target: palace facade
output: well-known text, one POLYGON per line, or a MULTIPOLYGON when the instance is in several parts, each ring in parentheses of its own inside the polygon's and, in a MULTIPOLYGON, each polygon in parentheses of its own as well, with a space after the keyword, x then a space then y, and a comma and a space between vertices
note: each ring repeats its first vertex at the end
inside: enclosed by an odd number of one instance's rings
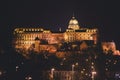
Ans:
MULTIPOLYGON (((62 32, 60 28, 58 32, 53 32, 50 30, 46 30, 42 28, 18 28, 14 29, 14 34, 13 45, 15 49, 26 49, 26 50, 30 48, 32 44, 33 46, 33 43, 35 47, 34 47, 35 49, 34 50, 38 51, 43 50, 41 49, 46 49, 50 48, 50 46, 53 48, 57 48, 53 45, 64 43, 63 42, 71 43, 69 42, 77 42, 87 40, 93 41, 94 43, 92 44, 97 44, 98 40, 98 29, 96 28, 83 28, 80 26, 79 25, 78 20, 73 16, 69 22, 68 27, 66 30, 67 31, 62 32), (43 43, 41 42, 43 42, 47 44, 41 44, 43 43), (46 45, 46 48, 42 48, 44 47, 43 46, 45 47, 45 45, 46 45)), ((54 51, 54 50, 56 51, 57 49, 52 50, 54 51)))

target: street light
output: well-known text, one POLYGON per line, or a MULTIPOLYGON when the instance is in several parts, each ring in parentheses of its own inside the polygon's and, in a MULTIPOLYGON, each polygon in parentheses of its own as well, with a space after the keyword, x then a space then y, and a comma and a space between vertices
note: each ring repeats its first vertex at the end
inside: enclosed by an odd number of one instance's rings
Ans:
POLYGON ((2 71, 0 71, 0 77, 2 75, 2 71))
POLYGON ((73 63, 72 68, 72 73, 74 70, 75 65, 73 63))
POLYGON ((75 65, 73 63, 72 65, 72 80, 74 80, 74 69, 75 65))
POLYGON ((54 70, 56 69, 52 68, 51 71, 51 77, 53 80, 54 76, 54 70))
POLYGON ((16 71, 18 71, 19 67, 20 66, 16 66, 16 71))
POLYGON ((92 71, 92 80, 94 80, 95 76, 97 73, 96 71, 92 71))

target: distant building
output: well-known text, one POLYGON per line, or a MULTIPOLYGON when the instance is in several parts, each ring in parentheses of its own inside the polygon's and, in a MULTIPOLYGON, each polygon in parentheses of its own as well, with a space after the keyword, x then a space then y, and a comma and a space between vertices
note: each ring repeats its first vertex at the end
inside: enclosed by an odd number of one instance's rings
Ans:
POLYGON ((96 44, 98 40, 98 29, 94 28, 93 29, 85 28, 81 28, 78 23, 78 21, 74 18, 76 17, 71 17, 73 18, 69 21, 68 30, 67 28, 65 33, 64 31, 64 37, 65 41, 70 42, 78 41, 87 40, 93 40, 94 42, 94 44, 96 44))
POLYGON ((109 41, 111 42, 102 42, 102 47, 103 53, 107 54, 111 52, 110 51, 114 54, 112 55, 120 55, 120 51, 116 49, 116 45, 114 41, 109 41))
MULTIPOLYGON (((23 49, 27 50, 32 46, 30 45, 35 44, 34 50, 37 51, 43 50, 42 49, 43 45, 42 45, 40 41, 39 43, 39 40, 41 41, 45 41, 47 43, 46 46, 51 45, 60 44, 64 42, 72 42, 88 40, 94 41, 93 45, 94 44, 97 44, 98 40, 98 29, 96 28, 82 28, 80 27, 78 22, 77 19, 75 19, 74 15, 71 20, 70 19, 68 27, 65 32, 62 32, 61 27, 60 30, 57 32, 53 32, 49 30, 45 30, 42 28, 18 28, 14 29, 14 34, 13 45, 15 49, 23 49), (39 39, 37 39, 38 41, 36 41, 36 39, 37 37, 39 39)), ((57 50, 53 47, 51 47, 55 49, 53 50, 57 50)))

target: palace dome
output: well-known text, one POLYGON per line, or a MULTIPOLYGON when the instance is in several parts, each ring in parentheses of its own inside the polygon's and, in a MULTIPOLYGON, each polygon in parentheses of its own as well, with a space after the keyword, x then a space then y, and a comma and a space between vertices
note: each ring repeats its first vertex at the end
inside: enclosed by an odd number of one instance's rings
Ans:
POLYGON ((78 30, 79 28, 80 27, 77 19, 75 19, 74 15, 71 20, 70 19, 68 27, 70 30, 70 28, 74 30, 78 30))
POLYGON ((73 18, 69 21, 69 25, 78 25, 78 23, 77 19, 74 18, 76 17, 71 17, 73 18))

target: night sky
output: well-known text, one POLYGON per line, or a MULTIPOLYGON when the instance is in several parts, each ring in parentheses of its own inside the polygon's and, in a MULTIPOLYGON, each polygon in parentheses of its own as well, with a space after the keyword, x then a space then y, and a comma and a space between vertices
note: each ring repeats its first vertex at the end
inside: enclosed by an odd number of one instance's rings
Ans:
POLYGON ((69 20, 70 20, 73 14, 73 12, 81 27, 87 25, 87 27, 92 26, 90 27, 96 26, 100 31, 100 35, 101 33, 102 40, 109 40, 109 41, 113 40, 116 42, 117 46, 120 46, 119 42, 120 38, 119 33, 119 22, 120 24, 119 15, 119 2, 106 1, 106 2, 101 0, 97 1, 99 0, 42 0, 10 0, 6 2, 5 3, 4 1, 5 5, 3 3, 2 11, 3 9, 2 14, 3 12, 1 27, 0 31, 1 41, 1 46, 7 46, 8 43, 10 43, 12 31, 15 27, 42 27, 47 29, 56 30, 60 27, 64 30, 67 28, 69 20))

